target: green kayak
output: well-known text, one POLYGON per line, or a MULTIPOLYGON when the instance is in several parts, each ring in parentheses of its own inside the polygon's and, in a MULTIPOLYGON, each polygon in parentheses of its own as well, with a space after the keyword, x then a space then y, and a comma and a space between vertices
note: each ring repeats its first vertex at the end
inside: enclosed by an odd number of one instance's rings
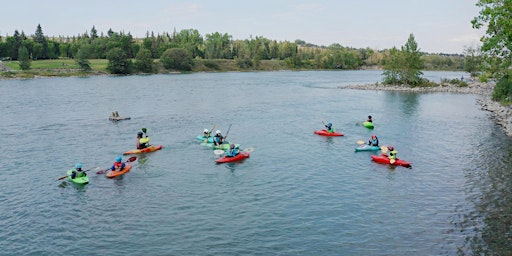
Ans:
POLYGON ((363 126, 367 128, 372 129, 374 128, 374 124, 371 122, 366 121, 362 123, 363 126))
POLYGON ((74 178, 76 179, 71 179, 71 174, 74 169, 72 169, 67 172, 68 177, 68 181, 69 180, 77 184, 87 184, 89 182, 89 178, 88 176, 76 177, 74 178))

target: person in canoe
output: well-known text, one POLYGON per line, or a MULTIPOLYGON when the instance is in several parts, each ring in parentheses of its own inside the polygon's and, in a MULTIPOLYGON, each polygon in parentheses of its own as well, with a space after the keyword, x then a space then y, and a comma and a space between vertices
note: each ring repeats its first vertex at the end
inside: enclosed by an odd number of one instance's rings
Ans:
POLYGON ((369 146, 378 146, 379 142, 379 141, 376 135, 373 134, 369 140, 368 143, 369 146))
POLYGON ((332 125, 332 123, 327 123, 329 124, 324 125, 326 129, 325 130, 330 133, 334 133, 334 129, 332 125))
POLYGON ((366 121, 372 123, 373 122, 372 117, 373 116, 369 115, 366 121))
POLYGON ((120 156, 118 156, 110 169, 113 171, 120 171, 125 167, 125 163, 122 162, 122 157, 120 156))
POLYGON ((86 174, 82 169, 82 165, 81 163, 77 163, 75 166, 75 168, 71 173, 70 177, 72 178, 70 179, 76 179, 74 178, 82 177, 86 176, 86 174))
POLYGON ((239 150, 235 148, 235 144, 230 144, 230 148, 227 152, 227 156, 230 157, 234 157, 239 154, 239 150))
POLYGON ((140 130, 137 134, 137 140, 136 145, 137 149, 143 149, 149 146, 149 141, 150 139, 147 135, 146 138, 143 138, 143 132, 140 132, 140 130))
POLYGON ((216 130, 216 134, 215 134, 213 139, 214 143, 215 146, 219 146, 219 145, 223 144, 223 142, 224 136, 222 135, 220 130, 216 130))

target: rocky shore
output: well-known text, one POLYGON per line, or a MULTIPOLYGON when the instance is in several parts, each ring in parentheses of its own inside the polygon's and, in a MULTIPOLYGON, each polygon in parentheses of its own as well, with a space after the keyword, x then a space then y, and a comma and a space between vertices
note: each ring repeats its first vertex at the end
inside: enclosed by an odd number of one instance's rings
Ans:
POLYGON ((362 85, 340 86, 340 89, 376 90, 400 91, 407 92, 442 92, 461 93, 474 94, 479 96, 477 102, 483 110, 490 112, 491 118, 493 120, 504 129, 505 133, 512 138, 512 108, 509 106, 503 106, 498 102, 493 101, 491 98, 495 83, 488 83, 470 82, 467 87, 462 87, 446 84, 434 87, 416 87, 412 88, 407 86, 394 86, 378 84, 362 85))

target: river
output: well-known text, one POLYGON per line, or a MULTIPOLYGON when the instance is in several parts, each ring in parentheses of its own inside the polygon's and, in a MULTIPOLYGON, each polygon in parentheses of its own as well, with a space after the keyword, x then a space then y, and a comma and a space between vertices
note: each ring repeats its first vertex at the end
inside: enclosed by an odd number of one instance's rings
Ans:
MULTIPOLYGON (((0 255, 508 255, 512 254, 512 142, 477 104, 475 95, 447 93, 421 93, 341 89, 337 86, 374 83, 382 80, 380 71, 282 71, 278 72, 207 73, 112 77, 62 78, 0 81, 0 140, 3 154, 0 158, 0 255), (195 137, 213 126, 228 135, 230 141, 254 150, 249 158, 240 163, 216 164, 212 149, 201 145, 195 137), (135 135, 143 127, 147 128, 152 144, 165 146, 159 151, 138 156, 131 171, 116 180, 94 172, 109 167, 118 155, 135 147, 135 135), (393 145, 402 159, 412 162, 412 168, 392 167, 371 162, 371 152, 354 152, 358 140, 366 140, 375 133, 383 145, 393 145), (90 183, 84 186, 56 180, 77 163, 81 162, 89 172, 90 183), (313 134, 314 130, 323 129, 322 121, 332 123, 345 137, 323 137, 313 134), (118 122, 109 122, 108 117, 114 110, 132 119, 118 122), (373 116, 375 129, 369 130, 360 125, 369 114, 373 116)), ((425 72, 425 77, 437 82, 442 78, 460 78, 465 73, 451 72, 425 72)))

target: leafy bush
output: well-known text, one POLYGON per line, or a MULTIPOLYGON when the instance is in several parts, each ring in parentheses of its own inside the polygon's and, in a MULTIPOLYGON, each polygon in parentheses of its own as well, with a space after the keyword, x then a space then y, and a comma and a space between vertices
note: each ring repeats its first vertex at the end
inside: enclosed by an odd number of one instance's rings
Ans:
POLYGON ((512 101, 512 82, 509 75, 507 75, 500 79, 494 88, 492 99, 496 101, 504 102, 508 102, 512 101))

